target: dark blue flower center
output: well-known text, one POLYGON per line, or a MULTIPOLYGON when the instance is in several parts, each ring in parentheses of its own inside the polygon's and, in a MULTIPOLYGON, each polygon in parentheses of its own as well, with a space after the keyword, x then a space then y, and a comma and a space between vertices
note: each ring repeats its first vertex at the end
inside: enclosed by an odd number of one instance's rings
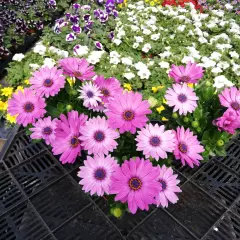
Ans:
POLYGON ((70 143, 73 148, 77 147, 79 145, 79 141, 77 137, 75 136, 71 138, 70 143))
POLYGON ((130 179, 129 182, 129 186, 131 189, 135 191, 140 189, 142 185, 142 183, 140 179, 136 177, 134 177, 130 179))
POLYGON ((240 109, 240 104, 237 102, 232 102, 231 105, 232 108, 237 111, 238 110, 240 109))
POLYGON ((94 138, 97 142, 102 142, 105 138, 105 136, 103 132, 101 131, 97 131, 96 133, 95 131, 94 138))
POLYGON ((179 149, 182 153, 186 153, 188 150, 188 148, 186 144, 182 143, 179 144, 179 149))
POLYGON ((126 110, 125 112, 124 110, 123 117, 126 121, 131 121, 134 117, 134 112, 131 110, 126 110))
POLYGON ((108 89, 104 88, 102 90, 101 88, 101 93, 106 97, 110 95, 110 93, 108 89))
POLYGON ((24 106, 24 111, 27 112, 33 112, 34 111, 34 107, 33 103, 28 102, 28 104, 27 102, 24 106))
POLYGON ((185 94, 181 94, 178 96, 178 100, 182 103, 186 102, 187 100, 187 98, 185 94))
POLYGON ((94 96, 93 92, 89 91, 87 93, 88 98, 92 98, 94 96))
POLYGON ((101 168, 99 168, 95 171, 94 176, 97 180, 104 180, 106 176, 106 172, 105 169, 101 168))
POLYGON ((44 86, 47 87, 51 87, 53 85, 53 81, 50 79, 45 79, 44 82, 44 86))
POLYGON ((160 183, 163 191, 164 190, 167 188, 167 185, 165 181, 163 180, 159 180, 160 183))
POLYGON ((159 146, 161 142, 159 137, 153 136, 155 137, 151 137, 150 141, 150 145, 151 145, 155 147, 159 146))
POLYGON ((50 135, 52 133, 52 129, 50 127, 47 127, 43 128, 43 134, 48 135, 50 135))
POLYGON ((187 82, 191 79, 187 76, 182 76, 180 80, 183 82, 187 82))

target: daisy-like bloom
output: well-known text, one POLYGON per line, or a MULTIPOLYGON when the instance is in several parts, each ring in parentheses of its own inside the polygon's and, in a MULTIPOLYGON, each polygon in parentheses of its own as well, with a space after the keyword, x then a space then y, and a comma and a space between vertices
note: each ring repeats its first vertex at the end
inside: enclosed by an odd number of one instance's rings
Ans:
POLYGON ((195 165, 199 166, 200 164, 199 160, 203 160, 203 157, 199 154, 205 151, 203 147, 197 139, 197 136, 193 136, 193 132, 191 132, 189 128, 185 131, 186 130, 182 127, 178 127, 176 131, 174 131, 176 139, 176 143, 174 153, 176 159, 181 161, 184 167, 186 162, 192 169, 195 165))
POLYGON ((41 119, 40 119, 35 123, 33 123, 33 128, 28 129, 33 132, 30 137, 33 139, 44 139, 47 145, 51 144, 55 139, 55 135, 56 123, 57 119, 53 119, 52 121, 50 115, 49 117, 41 119))
POLYGON ((46 106, 45 99, 41 98, 43 97, 36 96, 32 90, 26 88, 24 91, 19 90, 18 92, 13 94, 12 98, 8 101, 8 113, 13 116, 17 114, 19 114, 18 115, 16 120, 18 124, 22 124, 25 128, 29 123, 34 123, 35 119, 42 118, 46 112, 45 108, 46 106))
POLYGON ((83 126, 80 130, 81 135, 79 138, 81 141, 81 145, 83 146, 84 150, 88 150, 88 154, 96 154, 100 155, 105 154, 107 156, 108 152, 112 152, 116 148, 118 144, 115 140, 116 139, 120 137, 119 133, 115 130, 109 128, 108 122, 105 117, 102 117, 102 119, 99 115, 97 118, 92 118, 87 121, 85 126, 83 126))
POLYGON ((240 115, 240 90, 235 87, 230 87, 232 88, 225 88, 221 93, 219 96, 220 101, 221 105, 234 110, 235 111, 240 115))
POLYGON ((200 79, 203 77, 203 73, 204 71, 202 67, 196 65, 198 64, 194 63, 193 64, 189 61, 186 66, 187 67, 181 66, 177 66, 173 64, 169 73, 169 76, 175 80, 175 82, 180 83, 180 82, 193 83, 197 83, 199 79, 200 79))
POLYGON ((55 129, 55 133, 56 139, 52 143, 52 151, 54 155, 58 155, 61 154, 60 160, 63 164, 68 163, 74 163, 77 157, 81 155, 81 151, 82 149, 79 138, 80 136, 80 129, 85 123, 88 117, 83 114, 78 115, 78 111, 70 111, 72 112, 68 112, 68 116, 66 117, 65 115, 61 114, 60 116, 60 120, 57 121, 57 128, 55 129))
POLYGON ((89 156, 88 155, 87 160, 84 161, 84 166, 80 167, 80 171, 78 173, 78 177, 82 178, 82 180, 78 183, 83 186, 83 190, 86 192, 90 192, 90 195, 96 194, 99 196, 103 196, 105 192, 105 194, 109 194, 109 190, 112 182, 111 177, 113 173, 118 166, 117 161, 109 155, 105 157, 103 155, 101 156, 96 156, 93 158, 89 156))
POLYGON ((98 103, 103 101, 101 99, 102 95, 101 92, 98 86, 97 86, 91 82, 85 84, 79 89, 80 94, 79 98, 84 100, 83 105, 88 108, 89 107, 96 107, 100 104, 98 103))
POLYGON ((167 101, 167 105, 171 107, 175 106, 174 107, 173 112, 179 111, 180 116, 181 115, 185 115, 189 112, 191 113, 195 110, 197 106, 197 102, 195 102, 199 99, 192 88, 188 87, 186 83, 182 84, 184 85, 177 84, 173 84, 173 88, 169 88, 167 89, 165 97, 167 101))
POLYGON ((110 188, 110 194, 116 194, 115 201, 120 201, 123 203, 128 202, 128 208, 131 213, 135 214, 138 208, 142 210, 149 210, 149 205, 155 203, 155 197, 157 197, 161 190, 161 186, 157 180, 159 176, 160 172, 158 167, 153 167, 152 163, 148 160, 140 159, 138 156, 135 160, 131 159, 128 161, 124 161, 121 167, 117 167, 115 171, 112 176, 112 184, 110 188))
POLYGON ((159 126, 158 124, 152 125, 153 124, 149 124, 144 128, 142 128, 139 132, 138 130, 138 134, 136 138, 137 144, 137 150, 139 151, 143 151, 143 153, 148 159, 150 156, 158 160, 160 158, 164 159, 167 158, 167 152, 173 152, 173 151, 175 147, 175 137, 174 133, 170 130, 164 131, 165 129, 164 125, 159 126))
POLYGON ((173 171, 171 167, 167 168, 164 164, 162 167, 159 167, 160 171, 160 176, 159 174, 158 180, 161 186, 161 189, 159 194, 156 198, 156 202, 157 206, 168 207, 168 201, 169 201, 174 204, 178 201, 178 196, 175 194, 183 191, 176 185, 181 181, 177 179, 178 175, 177 174, 173 174, 173 171))
POLYGON ((101 98, 104 103, 108 103, 109 99, 113 99, 115 96, 123 91, 118 80, 114 78, 110 78, 106 79, 102 76, 97 76, 96 81, 95 79, 95 84, 99 87, 102 94, 102 96, 101 98))
POLYGON ((142 101, 142 95, 136 91, 136 93, 132 92, 123 92, 125 93, 120 93, 113 98, 115 99, 110 99, 105 112, 109 119, 109 126, 114 129, 119 128, 120 133, 125 133, 123 132, 130 131, 133 135, 136 131, 136 128, 141 128, 145 126, 148 119, 146 115, 151 113, 150 106, 147 100, 142 101))
POLYGON ((95 74, 95 72, 93 72, 94 67, 93 66, 89 66, 89 64, 86 59, 72 58, 66 58, 59 61, 59 64, 62 68, 64 72, 64 74, 66 74, 72 77, 75 77, 82 81, 87 80, 91 80, 92 78, 95 74))
POLYGON ((33 77, 28 81, 33 85, 29 88, 36 91, 36 95, 41 96, 45 96, 47 99, 49 96, 53 96, 57 95, 61 88, 64 88, 65 82, 65 78, 63 75, 63 71, 59 69, 59 70, 55 67, 51 68, 45 67, 40 69, 40 70, 33 73, 33 77))

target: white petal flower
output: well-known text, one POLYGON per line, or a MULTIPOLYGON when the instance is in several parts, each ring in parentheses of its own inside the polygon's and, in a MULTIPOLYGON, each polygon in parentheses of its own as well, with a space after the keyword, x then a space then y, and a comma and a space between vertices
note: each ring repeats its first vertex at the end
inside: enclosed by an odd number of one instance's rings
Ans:
POLYGON ((126 65, 131 66, 132 64, 132 59, 130 58, 125 57, 121 59, 123 64, 126 65))
POLYGON ((50 68, 54 67, 56 63, 54 59, 50 58, 45 58, 43 63, 43 67, 47 67, 50 68))
POLYGON ((222 75, 215 77, 213 86, 216 88, 230 87, 235 85, 230 81, 223 75, 222 75))
POLYGON ((127 72, 129 73, 124 73, 123 75, 126 79, 130 80, 135 77, 135 76, 136 75, 131 72, 127 72))
POLYGON ((168 62, 162 61, 160 63, 159 61, 159 65, 161 68, 165 68, 167 69, 171 66, 170 65, 168 62))
POLYGON ((151 48, 151 45, 148 43, 144 45, 142 49, 143 52, 148 53, 151 48))
POLYGON ((18 61, 19 62, 25 57, 24 54, 20 53, 19 54, 15 54, 12 59, 14 61, 18 61))

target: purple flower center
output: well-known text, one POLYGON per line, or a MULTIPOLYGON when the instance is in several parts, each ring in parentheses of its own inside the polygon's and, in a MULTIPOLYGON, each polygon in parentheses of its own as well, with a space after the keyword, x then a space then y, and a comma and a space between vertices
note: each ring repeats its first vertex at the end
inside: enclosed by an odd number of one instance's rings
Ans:
POLYGON ((92 98, 94 95, 92 91, 89 91, 86 93, 88 98, 92 98))
POLYGON ((101 93, 106 97, 108 97, 110 94, 109 90, 105 88, 103 88, 102 90, 101 88, 101 93))
POLYGON ((99 168, 95 171, 94 176, 97 180, 104 180, 106 176, 106 172, 105 169, 101 168, 99 168))
POLYGON ((82 73, 80 72, 74 72, 74 75, 77 77, 81 77, 82 75, 82 73))
POLYGON ((159 180, 160 183, 163 191, 164 190, 167 188, 167 185, 165 181, 163 180, 159 180))
POLYGON ((94 138, 97 142, 102 142, 105 138, 105 136, 103 132, 101 131, 97 131, 96 133, 95 131, 94 138))
POLYGON ((79 141, 77 137, 75 136, 71 138, 70 143, 73 148, 77 147, 79 145, 79 141))
POLYGON ((142 183, 140 179, 136 177, 134 177, 130 179, 129 182, 129 186, 131 189, 135 191, 140 189, 142 185, 142 183))
POLYGON ((180 80, 183 82, 188 82, 190 79, 190 77, 186 76, 182 76, 180 80))
POLYGON ((27 112, 33 112, 34 111, 34 107, 33 103, 27 102, 24 106, 24 111, 27 112))
POLYGON ((188 148, 186 144, 182 143, 179 144, 179 149, 182 153, 186 153, 188 150, 188 148))
POLYGON ((159 137, 153 136, 155 137, 151 137, 149 143, 150 141, 150 145, 155 147, 159 146, 161 142, 159 137))
POLYGON ((240 104, 237 102, 232 102, 231 105, 232 108, 237 111, 238 110, 240 109, 240 104))
POLYGON ((43 134, 48 135, 50 135, 52 133, 52 129, 50 127, 47 127, 43 128, 43 134))
POLYGON ((129 121, 131 121, 134 117, 134 112, 131 110, 126 110, 125 112, 124 110, 123 116, 124 120, 129 121))
POLYGON ((181 94, 178 96, 178 100, 182 103, 186 102, 187 100, 187 98, 185 94, 181 94))
POLYGON ((44 82, 43 86, 44 85, 46 87, 51 87, 53 85, 53 81, 50 79, 45 79, 44 82))

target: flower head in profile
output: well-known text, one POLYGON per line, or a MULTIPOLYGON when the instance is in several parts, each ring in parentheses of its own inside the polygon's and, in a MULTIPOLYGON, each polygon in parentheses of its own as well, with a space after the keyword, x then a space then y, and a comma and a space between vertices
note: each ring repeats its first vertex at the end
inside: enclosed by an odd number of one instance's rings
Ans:
POLYGON ((119 94, 114 97, 114 99, 110 99, 107 105, 106 115, 108 116, 109 120, 109 126, 114 129, 119 128, 120 133, 125 133, 123 132, 129 131, 134 134, 136 132, 136 128, 140 128, 144 127, 148 119, 146 115, 151 113, 150 106, 147 100, 142 101, 142 95, 139 93, 129 92, 125 92, 119 94))
POLYGON ((37 119, 39 120, 35 123, 33 123, 33 127, 29 129, 32 133, 30 137, 32 138, 30 139, 44 139, 47 145, 51 144, 55 139, 55 134, 56 124, 57 119, 53 119, 52 121, 50 115, 49 117, 41 119, 37 119))
POLYGON ((197 65, 196 63, 191 64, 190 60, 186 66, 187 67, 181 66, 177 66, 173 64, 169 73, 169 76, 174 79, 176 83, 184 82, 189 83, 197 83, 199 79, 200 79, 203 77, 203 73, 204 71, 202 67, 197 65))
POLYGON ((58 69, 55 67, 51 68, 45 67, 40 69, 40 70, 33 73, 33 77, 29 80, 32 85, 29 89, 35 90, 37 96, 45 96, 47 99, 49 96, 53 96, 57 95, 61 88, 64 88, 65 82, 65 78, 63 75, 63 71, 58 69))
POLYGON ((167 101, 167 105, 171 106, 169 107, 174 107, 173 112, 179 111, 180 116, 181 115, 187 115, 188 112, 191 113, 195 110, 197 106, 197 102, 198 98, 192 88, 188 87, 186 83, 182 84, 184 85, 177 84, 173 84, 173 88, 169 88, 167 89, 165 97, 167 101))
POLYGON ((41 97, 35 95, 33 91, 29 89, 24 89, 24 91, 19 90, 18 92, 13 94, 12 98, 8 101, 8 113, 13 116, 17 114, 18 114, 17 118, 16 120, 18 124, 22 124, 25 128, 29 123, 34 123, 36 119, 41 118, 43 117, 46 112, 45 108, 46 106, 45 100, 41 97))
POLYGON ((93 72, 94 68, 93 66, 89 66, 89 64, 86 59, 73 58, 69 57, 71 58, 66 58, 59 61, 59 64, 62 68, 65 74, 69 75, 71 77, 75 77, 82 81, 87 80, 91 80, 92 78, 95 74, 95 72, 93 72))
POLYGON ((118 166, 112 176, 112 184, 110 190, 110 194, 116 194, 115 201, 120 201, 123 203, 127 202, 129 210, 131 213, 135 214, 138 208, 142 210, 149 210, 149 205, 155 203, 155 197, 157 197, 161 189, 161 186, 157 180, 159 176, 160 172, 158 167, 153 167, 152 163, 148 160, 141 159, 138 157, 134 160, 135 159, 126 160, 119 168, 118 166))
POLYGON ((63 114, 60 115, 60 120, 57 121, 57 126, 55 130, 56 134, 55 133, 56 139, 52 143, 52 151, 54 155, 58 155, 61 154, 60 160, 63 164, 68 163, 74 163, 76 160, 77 156, 80 156, 82 148, 80 142, 79 138, 80 136, 80 129, 85 123, 87 119, 87 116, 83 114, 79 115, 77 111, 72 111, 67 113, 69 114, 66 116, 63 114))
POLYGON ((109 190, 112 183, 111 177, 115 170, 118 166, 117 161, 109 155, 105 157, 106 156, 100 155, 102 156, 94 156, 94 158, 87 156, 87 160, 84 161, 84 166, 80 167, 80 171, 78 173, 78 177, 82 178, 80 179, 82 180, 78 183, 83 186, 83 190, 86 192, 90 192, 90 195, 97 194, 98 196, 102 196, 105 194, 109 194, 109 190))
POLYGON ((88 154, 96 154, 100 155, 105 154, 107 156, 108 152, 112 152, 116 148, 118 144, 115 140, 116 139, 120 137, 119 133, 115 130, 109 128, 108 122, 105 117, 102 117, 102 119, 99 115, 97 118, 92 118, 87 121, 85 126, 83 126, 80 130, 81 136, 78 138, 81 140, 81 144, 85 150, 88 150, 88 154))
POLYGON ((161 189, 159 194, 156 198, 156 202, 157 206, 168 207, 168 202, 170 202, 174 204, 178 201, 178 196, 175 194, 182 192, 180 188, 176 185, 181 181, 177 179, 178 175, 177 174, 173 174, 173 171, 171 167, 167 168, 164 164, 162 167, 159 167, 160 171, 160 173, 158 179, 159 182, 161 186, 161 189))
POLYGON ((149 124, 144 127, 139 131, 136 139, 137 143, 137 150, 139 151, 143 151, 143 153, 147 158, 151 156, 157 160, 159 160, 159 158, 163 159, 167 158, 167 152, 173 152, 173 151, 175 147, 175 137, 174 133, 170 130, 165 131, 165 129, 164 125, 159 126, 158 124, 152 125, 153 124, 149 124))
POLYGON ((240 90, 235 87, 230 87, 232 88, 225 88, 221 93, 219 96, 220 101, 221 105, 231 109, 235 111, 240 115, 240 90))
POLYGON ((174 131, 176 139, 176 143, 174 153, 176 159, 181 161, 184 167, 186 163, 193 169, 194 165, 199 166, 200 164, 199 160, 203 160, 203 157, 199 154, 205 151, 203 147, 197 139, 197 136, 193 136, 193 132, 191 132, 189 128, 186 130, 182 127, 178 127, 176 131, 174 131))

